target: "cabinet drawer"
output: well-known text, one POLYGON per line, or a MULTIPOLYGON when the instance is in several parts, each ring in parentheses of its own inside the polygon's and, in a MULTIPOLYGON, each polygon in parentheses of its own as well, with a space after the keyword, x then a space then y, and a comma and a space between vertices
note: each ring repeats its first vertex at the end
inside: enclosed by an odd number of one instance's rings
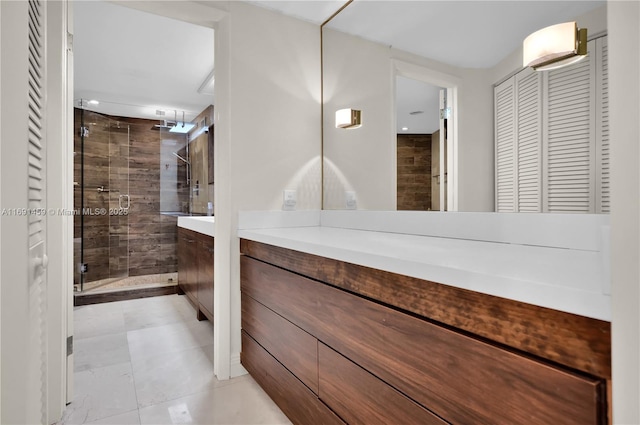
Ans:
POLYGON ((323 342, 444 419, 453 423, 534 424, 599 424, 605 421, 603 386, 600 380, 584 377, 534 360, 340 290, 243 256, 241 271, 241 282, 243 291, 323 342))
POLYGON ((199 235, 198 246, 197 296, 200 308, 208 319, 213 322, 214 302, 214 238, 206 235, 199 235))
POLYGON ((242 295, 242 328, 274 357, 288 369, 315 393, 318 393, 318 377, 317 362, 318 358, 317 347, 317 339, 248 296, 242 295))
POLYGON ((242 331, 242 347, 241 360, 243 365, 251 375, 294 424, 305 425, 344 425, 344 423, 292 374, 244 331, 242 331))
POLYGON ((192 304, 197 308, 198 304, 197 299, 197 280, 198 264, 197 257, 198 249, 197 247, 198 233, 184 228, 179 228, 178 233, 178 255, 179 259, 178 270, 178 284, 187 296, 192 304))
POLYGON ((318 349, 319 398, 323 401, 344 420, 351 425, 390 424, 405 424, 446 425, 447 423, 360 367, 320 342, 318 349))

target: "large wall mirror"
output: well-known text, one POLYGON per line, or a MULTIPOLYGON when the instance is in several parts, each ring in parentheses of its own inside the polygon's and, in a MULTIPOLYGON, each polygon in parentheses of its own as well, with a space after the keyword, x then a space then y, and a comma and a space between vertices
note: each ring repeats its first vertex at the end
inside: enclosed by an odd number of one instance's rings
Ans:
POLYGON ((606 125, 606 52, 606 1, 428 1, 410 2, 354 0, 323 26, 323 209, 576 212, 601 213, 608 198, 608 159, 606 125), (522 67, 522 41, 530 34, 548 25, 576 20, 579 27, 588 29, 590 41, 589 58, 561 71, 536 72, 522 67), (361 111, 362 126, 352 129, 336 128, 334 112, 347 108, 361 111), (566 135, 575 125, 582 125, 580 133, 566 135))

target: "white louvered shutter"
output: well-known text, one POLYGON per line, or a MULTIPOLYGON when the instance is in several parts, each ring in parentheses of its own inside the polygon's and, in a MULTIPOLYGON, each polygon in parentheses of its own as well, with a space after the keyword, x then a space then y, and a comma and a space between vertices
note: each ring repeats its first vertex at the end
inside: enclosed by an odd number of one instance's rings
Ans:
POLYGON ((541 106, 541 85, 542 77, 540 73, 529 68, 516 75, 516 92, 517 96, 516 107, 516 121, 517 125, 516 136, 517 144, 516 148, 517 154, 517 211, 524 212, 541 212, 542 205, 541 194, 541 121, 542 117, 541 106))
POLYGON ((596 213, 610 213, 610 166, 609 143, 609 106, 608 83, 608 54, 607 37, 597 38, 596 47, 596 51, 599 55, 599 60, 597 64, 596 77, 596 103, 597 107, 596 112, 597 119, 596 123, 599 127, 597 132, 596 155, 597 159, 596 163, 597 167, 597 200, 596 213))
POLYGON ((494 91, 495 119, 495 139, 496 187, 496 212, 514 212, 516 207, 515 196, 515 157, 514 153, 515 143, 515 113, 514 78, 511 78, 495 87, 494 91))
POLYGON ((593 124, 593 112, 594 98, 591 83, 595 72, 592 66, 593 59, 594 43, 589 41, 589 52, 586 58, 571 66, 548 72, 547 101, 547 111, 545 197, 548 212, 562 212, 583 213, 594 212, 595 194, 593 160, 595 132, 593 124))
POLYGON ((45 156, 45 86, 45 2, 41 0, 28 0, 28 7, 28 153, 29 209, 31 213, 28 218, 30 271, 29 280, 29 322, 30 331, 29 352, 24 354, 29 356, 29 373, 28 393, 41 396, 30 398, 28 415, 43 424, 47 424, 47 368, 46 301, 46 275, 45 270, 47 263, 45 248, 46 214, 42 213, 45 207, 45 172, 44 168, 45 156))

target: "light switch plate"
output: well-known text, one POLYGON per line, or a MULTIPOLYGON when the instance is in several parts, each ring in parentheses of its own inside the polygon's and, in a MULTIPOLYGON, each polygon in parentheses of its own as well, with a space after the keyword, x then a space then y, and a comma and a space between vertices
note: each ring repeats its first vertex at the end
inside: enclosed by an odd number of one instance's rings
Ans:
POLYGON ((295 210, 295 208, 297 200, 296 191, 294 190, 284 190, 283 195, 283 210, 289 210, 287 211, 295 210))

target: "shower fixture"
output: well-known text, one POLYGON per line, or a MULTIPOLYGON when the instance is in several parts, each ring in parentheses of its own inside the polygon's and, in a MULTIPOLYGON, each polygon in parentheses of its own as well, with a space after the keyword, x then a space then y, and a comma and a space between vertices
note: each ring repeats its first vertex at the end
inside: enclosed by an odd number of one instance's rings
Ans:
POLYGON ((180 133, 185 134, 192 130, 195 126, 195 124, 185 122, 185 113, 186 112, 182 111, 182 120, 181 122, 177 120, 177 111, 174 111, 174 116, 176 125, 172 127, 169 131, 173 133, 180 133))

